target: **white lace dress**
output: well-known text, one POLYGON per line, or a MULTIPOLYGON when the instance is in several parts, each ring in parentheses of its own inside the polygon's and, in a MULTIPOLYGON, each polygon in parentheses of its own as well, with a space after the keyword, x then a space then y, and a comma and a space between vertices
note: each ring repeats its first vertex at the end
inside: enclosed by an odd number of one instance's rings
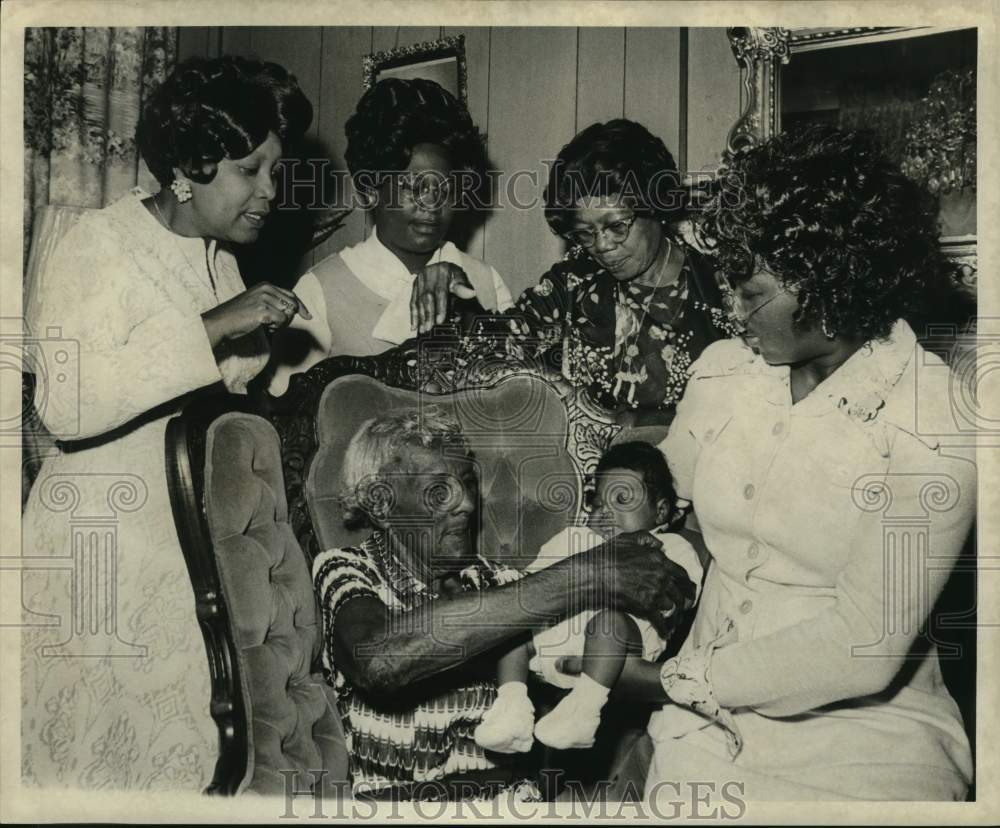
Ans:
POLYGON ((170 234, 140 203, 146 194, 136 190, 104 209, 85 216, 67 232, 42 275, 27 313, 31 334, 41 342, 35 357, 44 369, 35 403, 45 424, 62 442, 62 452, 44 462, 30 495, 22 523, 23 578, 22 683, 22 775, 26 783, 91 788, 200 790, 210 781, 218 748, 217 732, 209 711, 209 674, 190 581, 175 530, 166 488, 164 441, 166 423, 195 392, 220 382, 239 394, 267 362, 267 342, 261 332, 227 344, 225 352, 213 353, 200 314, 245 290, 233 255, 215 244, 170 234))

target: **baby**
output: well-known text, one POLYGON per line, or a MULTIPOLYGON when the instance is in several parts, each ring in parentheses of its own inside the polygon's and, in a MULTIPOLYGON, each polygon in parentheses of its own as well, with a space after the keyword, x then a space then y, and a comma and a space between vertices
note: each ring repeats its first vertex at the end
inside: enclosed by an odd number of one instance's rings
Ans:
MULTIPOLYGON (((608 694, 632 659, 656 660, 666 646, 651 624, 615 610, 588 611, 536 633, 533 639, 507 652, 498 662, 498 696, 474 732, 475 741, 485 749, 505 753, 530 751, 534 738, 556 749, 585 748, 592 746, 608 694), (526 682, 530 671, 549 684, 572 689, 551 712, 535 723, 533 704, 528 696, 526 682), (560 673, 555 666, 558 657, 582 655, 582 672, 579 676, 560 673)), ((595 471, 596 492, 588 527, 568 527, 545 544, 527 571, 536 571, 624 532, 652 531, 669 559, 684 567, 696 585, 700 585, 703 569, 694 548, 681 536, 666 530, 676 515, 677 498, 665 459, 656 447, 644 442, 627 442, 611 447, 600 460, 595 471)))

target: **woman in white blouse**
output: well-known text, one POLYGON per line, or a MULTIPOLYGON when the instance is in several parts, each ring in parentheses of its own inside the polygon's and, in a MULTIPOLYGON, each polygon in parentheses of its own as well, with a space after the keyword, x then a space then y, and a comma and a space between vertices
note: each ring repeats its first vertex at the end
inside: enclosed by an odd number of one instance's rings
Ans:
POLYGON ((162 187, 154 197, 137 190, 73 225, 55 250, 27 316, 32 332, 59 339, 45 364, 49 378, 34 401, 43 422, 60 442, 60 453, 44 462, 23 515, 23 550, 36 564, 22 579, 26 615, 22 641, 22 773, 26 782, 89 788, 183 789, 200 792, 211 779, 218 752, 218 731, 210 715, 209 669, 189 578, 172 517, 163 462, 166 421, 196 392, 215 385, 240 394, 269 358, 266 334, 309 312, 291 292, 265 283, 246 290, 230 246, 254 242, 271 208, 279 160, 289 143, 300 138, 312 119, 312 108, 293 77, 278 65, 224 57, 185 62, 153 93, 140 119, 137 140, 142 156, 162 187))
POLYGON ((782 135, 737 156, 708 217, 706 232, 717 241, 721 262, 733 281, 746 339, 716 342, 696 362, 664 449, 680 495, 691 500, 712 559, 691 632, 676 658, 651 667, 644 679, 623 692, 667 704, 649 722, 650 741, 633 756, 632 772, 651 757, 644 795, 663 804, 678 797, 676 783, 709 783, 714 800, 964 800, 972 775, 972 760, 959 709, 943 684, 936 648, 923 628, 971 529, 976 501, 976 466, 938 445, 942 435, 957 433, 950 409, 949 369, 921 347, 903 317, 950 267, 938 249, 935 202, 862 135, 815 128, 797 136, 782 135))
POLYGON ((313 312, 312 320, 298 319, 277 341, 272 366, 271 394, 284 394, 291 374, 304 371, 328 355, 366 356, 381 353, 444 321, 452 298, 475 299, 486 310, 506 310, 513 303, 508 289, 495 269, 446 241, 460 199, 485 183, 487 164, 482 137, 464 105, 438 84, 424 79, 407 80, 391 78, 379 82, 363 96, 346 126, 348 143, 345 155, 357 197, 371 213, 373 228, 367 239, 321 261, 301 277, 293 290, 313 312))

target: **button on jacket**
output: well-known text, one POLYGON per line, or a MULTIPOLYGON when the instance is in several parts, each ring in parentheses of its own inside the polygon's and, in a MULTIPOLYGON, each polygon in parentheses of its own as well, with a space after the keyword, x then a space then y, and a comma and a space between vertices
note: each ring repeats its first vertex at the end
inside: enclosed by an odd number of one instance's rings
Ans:
POLYGON ((975 515, 976 469, 969 459, 946 455, 937 436, 958 431, 949 404, 954 380, 942 360, 920 348, 909 325, 899 320, 887 340, 868 343, 806 397, 792 405, 788 366, 769 366, 737 339, 712 344, 697 362, 663 450, 669 461, 679 496, 692 500, 712 560, 691 633, 681 652, 713 642, 731 619, 737 639, 714 651, 709 677, 718 702, 734 714, 745 747, 730 761, 719 727, 682 707, 668 703, 648 727, 657 747, 646 790, 659 779, 746 780, 746 799, 963 799, 972 774, 971 755, 958 708, 943 684, 936 649, 921 629, 963 546, 975 515))

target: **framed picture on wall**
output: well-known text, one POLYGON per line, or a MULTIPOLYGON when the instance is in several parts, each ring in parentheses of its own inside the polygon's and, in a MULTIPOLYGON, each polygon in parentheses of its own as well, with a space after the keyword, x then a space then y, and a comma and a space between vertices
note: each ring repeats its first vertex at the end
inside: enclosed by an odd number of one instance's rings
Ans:
POLYGON ((780 120, 783 128, 815 122, 829 123, 850 129, 867 129, 875 132, 888 152, 910 177, 925 185, 941 199, 942 241, 974 240, 977 234, 976 209, 976 80, 977 34, 975 29, 946 30, 921 29, 843 41, 836 47, 805 49, 794 57, 790 70, 781 72, 779 92, 780 120))
POLYGON ((745 69, 746 110, 729 135, 727 153, 787 128, 816 123, 873 131, 904 173, 940 197, 941 247, 961 265, 961 286, 973 295, 976 289, 978 232, 976 206, 977 136, 977 57, 978 35, 976 28, 903 26, 829 29, 729 28, 729 37, 738 63, 745 69))
POLYGON ((405 46, 366 55, 363 59, 363 85, 366 91, 383 79, 391 77, 406 79, 426 79, 438 83, 467 106, 467 74, 464 36, 460 35, 405 46))

